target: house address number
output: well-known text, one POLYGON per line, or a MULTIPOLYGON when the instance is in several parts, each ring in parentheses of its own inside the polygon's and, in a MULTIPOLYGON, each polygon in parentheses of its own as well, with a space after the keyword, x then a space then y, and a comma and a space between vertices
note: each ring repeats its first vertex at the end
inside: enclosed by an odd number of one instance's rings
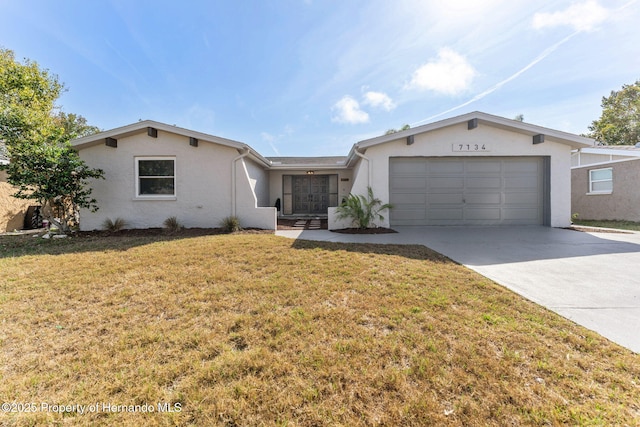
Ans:
POLYGON ((481 143, 475 144, 471 144, 453 143, 452 146, 452 151, 457 152, 479 152, 490 151, 488 145, 481 143))

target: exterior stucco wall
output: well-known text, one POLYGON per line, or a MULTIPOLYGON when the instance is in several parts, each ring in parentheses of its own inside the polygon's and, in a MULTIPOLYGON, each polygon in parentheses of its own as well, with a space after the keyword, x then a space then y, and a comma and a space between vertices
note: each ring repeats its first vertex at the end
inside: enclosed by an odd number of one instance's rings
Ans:
MULTIPOLYGON (((307 169, 302 170, 273 170, 269 172, 269 192, 270 206, 274 206, 277 199, 283 200, 283 175, 305 175, 307 169)), ((345 169, 331 169, 327 170, 316 170, 315 175, 338 175, 338 203, 340 203, 342 199, 348 196, 351 190, 353 179, 353 171, 345 169), (342 181, 345 179, 349 181, 342 181)))
POLYGON ((24 219, 28 206, 37 204, 36 200, 31 200, 19 199, 12 196, 18 190, 7 182, 7 175, 6 171, 0 171, 0 232, 4 232, 23 229, 24 223, 24 219))
POLYGON ((571 205, 572 213, 577 214, 580 219, 603 220, 615 220, 640 221, 640 190, 638 184, 640 180, 640 159, 598 165, 576 168, 571 171, 572 189, 571 205), (589 170, 606 168, 611 166, 613 174, 613 189, 611 194, 589 194, 589 170))
MULTIPOLYGON (((240 155, 236 149, 203 141, 197 147, 189 146, 189 138, 168 132, 158 131, 158 138, 149 137, 146 132, 118 138, 117 148, 109 147, 103 143, 81 149, 79 155, 90 167, 105 169, 105 179, 92 181, 93 194, 100 209, 95 213, 82 209, 80 215, 80 226, 82 230, 100 229, 105 219, 123 218, 130 228, 142 228, 161 227, 167 217, 176 216, 179 222, 187 227, 200 227, 211 228, 218 227, 222 219, 232 214, 232 161, 240 155), (140 156, 174 156, 176 163, 176 197, 171 200, 143 200, 136 197, 135 159, 140 156)), ((239 171, 244 174, 237 182, 238 188, 243 184, 246 188, 240 189, 247 193, 253 194, 246 168, 240 166, 239 171)), ((242 225, 248 227, 258 226, 251 223, 252 217, 247 212, 242 225)), ((255 209, 255 196, 252 197, 253 207, 255 209)))
MULTIPOLYGON (((467 122, 415 135, 413 145, 406 145, 406 138, 366 148, 365 156, 369 159, 369 165, 364 165, 365 161, 355 177, 352 194, 366 194, 368 166, 371 168, 371 185, 375 196, 385 203, 389 201, 389 157, 409 157, 413 156, 440 157, 521 156, 550 156, 550 204, 551 212, 550 225, 554 227, 563 227, 570 225, 570 196, 571 192, 570 183, 571 148, 567 145, 550 141, 533 145, 532 136, 482 124, 477 128, 468 131, 467 122), (484 144, 489 150, 482 152, 453 151, 452 144, 484 144)), ((377 225, 388 227, 390 222, 388 213, 384 221, 377 225)))
POLYGON ((266 207, 270 206, 269 201, 269 172, 257 164, 253 160, 245 160, 246 169, 249 179, 250 185, 254 192, 257 200, 257 206, 262 207, 266 207))

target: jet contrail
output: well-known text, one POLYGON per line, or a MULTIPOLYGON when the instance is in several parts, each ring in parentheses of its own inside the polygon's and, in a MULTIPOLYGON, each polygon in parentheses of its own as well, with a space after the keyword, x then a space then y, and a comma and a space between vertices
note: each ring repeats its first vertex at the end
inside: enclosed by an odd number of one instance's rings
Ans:
POLYGON ((475 96, 471 99, 459 105, 437 114, 415 123, 411 125, 413 127, 432 120, 436 118, 466 106, 483 98, 497 90, 509 82, 515 79, 528 70, 547 57, 565 43, 581 32, 582 31, 575 31, 575 32, 546 49, 527 65, 512 75, 496 84, 488 89, 475 96))

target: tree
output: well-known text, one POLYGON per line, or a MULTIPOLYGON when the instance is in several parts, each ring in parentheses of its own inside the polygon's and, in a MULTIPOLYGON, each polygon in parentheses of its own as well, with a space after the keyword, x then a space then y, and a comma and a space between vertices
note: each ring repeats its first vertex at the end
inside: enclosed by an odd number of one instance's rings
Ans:
POLYGON ((410 129, 411 126, 409 124, 405 124, 399 129, 398 130, 394 129, 390 129, 385 132, 385 135, 389 135, 395 133, 410 129))
POLYGON ((523 114, 519 114, 515 116, 514 119, 515 120, 520 122, 524 122, 524 116, 523 114))
POLYGON ((51 75, 47 70, 40 70, 37 63, 27 60, 22 64, 16 61, 12 51, 0 48, 0 137, 9 147, 16 143, 26 141, 43 142, 48 139, 57 137, 57 131, 51 125, 51 114, 54 108, 54 102, 60 96, 63 86, 55 75, 51 75))
POLYGON ((37 200, 50 221, 66 232, 74 222, 79 208, 97 210, 96 200, 90 198, 91 190, 87 185, 90 178, 103 178, 103 170, 89 168, 70 145, 69 140, 97 129, 88 125, 83 117, 73 114, 57 113, 55 103, 64 87, 55 76, 39 68, 37 63, 27 60, 22 63, 16 61, 11 50, 0 49, 0 141, 4 142, 10 162, 5 168, 8 173, 8 182, 18 188, 14 197, 37 200))
POLYGON ((77 222, 77 216, 78 208, 86 208, 93 211, 97 210, 96 199, 90 198, 91 190, 86 183, 91 178, 95 179, 103 178, 103 170, 89 168, 80 158, 75 150, 67 142, 58 144, 20 144, 11 151, 10 158, 10 163, 7 169, 9 177, 8 182, 18 187, 18 191, 14 196, 18 198, 37 200, 50 221, 64 231, 69 231, 71 226, 77 222))
POLYGON ((602 105, 603 110, 600 118, 592 122, 588 136, 593 138, 603 143, 611 145, 634 145, 640 141, 640 79, 633 84, 629 85, 623 85, 621 90, 611 92, 610 96, 602 98, 602 105))
POLYGON ((100 132, 100 128, 88 124, 86 119, 83 116, 71 113, 68 114, 61 111, 54 117, 54 121, 61 127, 63 128, 65 137, 71 140, 100 132))

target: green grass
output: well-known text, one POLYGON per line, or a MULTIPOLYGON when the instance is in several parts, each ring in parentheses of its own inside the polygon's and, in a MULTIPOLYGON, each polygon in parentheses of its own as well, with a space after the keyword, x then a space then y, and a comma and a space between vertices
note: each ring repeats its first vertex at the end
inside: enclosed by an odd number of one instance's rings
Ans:
POLYGON ((588 226, 593 227, 600 227, 618 229, 631 230, 636 231, 640 231, 640 223, 631 221, 611 220, 585 220, 575 219, 571 221, 576 225, 588 226))
POLYGON ((463 267, 421 246, 362 245, 293 241, 262 233, 187 237, 181 234, 148 236, 115 233, 104 237, 88 236, 55 241, 16 236, 0 236, 0 367, 0 401, 90 405, 100 401, 111 405, 180 404, 180 413, 149 413, 0 413, 0 425, 212 425, 229 426, 280 425, 288 426, 449 425, 637 425, 640 419, 640 361, 637 355, 510 292, 463 267))

